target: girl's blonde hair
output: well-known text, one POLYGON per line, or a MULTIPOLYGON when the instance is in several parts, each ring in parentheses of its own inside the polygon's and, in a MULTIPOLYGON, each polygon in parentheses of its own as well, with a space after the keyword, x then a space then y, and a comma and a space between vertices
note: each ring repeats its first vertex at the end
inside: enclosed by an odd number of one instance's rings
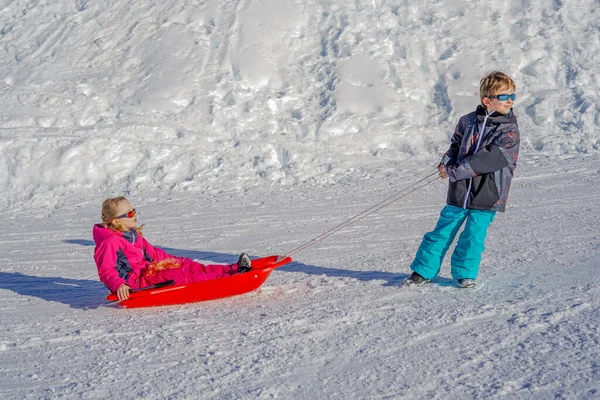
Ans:
POLYGON ((490 98, 491 96, 495 95, 498 90, 505 88, 514 92, 516 89, 516 85, 512 78, 502 72, 498 71, 493 71, 486 76, 481 79, 480 84, 480 100, 483 106, 483 99, 486 97, 490 98))
MULTIPOLYGON (((102 205, 101 214, 102 222, 104 226, 111 229, 116 231, 125 232, 129 230, 117 219, 116 220, 117 214, 116 210, 119 203, 128 200, 124 197, 120 196, 118 197, 105 199, 102 205)), ((144 225, 142 225, 134 228, 140 235, 144 225)))

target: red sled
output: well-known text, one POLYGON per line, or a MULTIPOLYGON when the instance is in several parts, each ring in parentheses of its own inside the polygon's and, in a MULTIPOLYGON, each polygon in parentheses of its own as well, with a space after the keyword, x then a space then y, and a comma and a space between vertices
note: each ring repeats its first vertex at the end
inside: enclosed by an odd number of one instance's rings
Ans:
POLYGON ((273 270, 292 261, 291 257, 279 256, 275 255, 252 260, 252 270, 245 273, 217 279, 181 285, 172 285, 172 281, 156 285, 152 287, 140 289, 131 293, 128 299, 120 301, 116 295, 111 292, 107 297, 109 303, 117 304, 123 308, 133 308, 171 305, 212 300, 243 294, 259 288, 266 280, 273 270))

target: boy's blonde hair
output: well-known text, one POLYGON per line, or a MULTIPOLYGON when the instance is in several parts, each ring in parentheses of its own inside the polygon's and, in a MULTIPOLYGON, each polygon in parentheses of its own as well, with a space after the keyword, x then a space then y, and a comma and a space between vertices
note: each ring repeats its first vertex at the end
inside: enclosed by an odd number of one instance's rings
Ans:
POLYGON ((498 71, 493 71, 481 79, 480 84, 480 100, 483 105, 483 99, 486 97, 490 98, 491 96, 495 95, 498 90, 505 88, 509 90, 514 92, 516 89, 516 85, 512 78, 502 72, 498 71))
MULTIPOLYGON (((116 219, 117 216, 116 209, 119 203, 123 201, 127 200, 124 196, 117 197, 105 199, 102 205, 101 214, 103 225, 113 230, 118 231, 125 232, 130 229, 127 228, 116 219)), ((143 225, 135 228, 136 231, 141 234, 141 230, 143 229, 143 225)))

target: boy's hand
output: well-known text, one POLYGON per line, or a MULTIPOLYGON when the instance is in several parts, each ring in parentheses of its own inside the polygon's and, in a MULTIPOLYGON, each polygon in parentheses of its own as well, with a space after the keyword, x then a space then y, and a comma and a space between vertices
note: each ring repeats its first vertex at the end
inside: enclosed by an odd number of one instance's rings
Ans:
POLYGON ((119 299, 120 300, 124 300, 128 298, 129 296, 130 287, 126 284, 123 284, 118 288, 117 293, 116 293, 119 299))
POLYGON ((438 167, 439 177, 443 179, 447 179, 448 177, 448 175, 446 167, 444 164, 439 164, 438 167))

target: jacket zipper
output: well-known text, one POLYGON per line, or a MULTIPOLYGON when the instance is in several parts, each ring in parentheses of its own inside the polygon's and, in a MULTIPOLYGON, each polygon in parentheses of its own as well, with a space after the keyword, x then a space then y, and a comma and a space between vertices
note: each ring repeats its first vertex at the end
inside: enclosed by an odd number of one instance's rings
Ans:
MULTIPOLYGON (((486 109, 486 115, 482 124, 482 125, 478 140, 474 154, 479 150, 479 148, 485 129, 486 123, 488 118, 492 113, 488 114, 486 109)), ((467 192, 464 200, 463 207, 466 210, 467 206, 469 196, 472 186, 472 178, 469 178, 469 183, 467 192)))

